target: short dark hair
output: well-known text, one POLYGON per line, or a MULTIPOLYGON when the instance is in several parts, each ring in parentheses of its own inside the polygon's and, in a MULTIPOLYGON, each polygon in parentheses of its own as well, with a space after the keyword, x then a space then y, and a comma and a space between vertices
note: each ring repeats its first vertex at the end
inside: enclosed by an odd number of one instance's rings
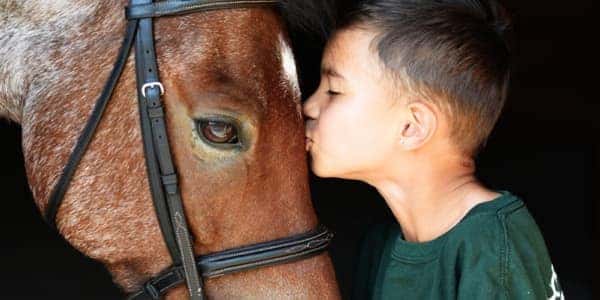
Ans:
POLYGON ((505 102, 510 78, 511 63, 509 42, 506 35, 510 32, 510 19, 504 8, 494 0, 369 0, 358 3, 338 24, 337 30, 364 25, 375 30, 377 34, 373 44, 384 67, 388 71, 405 87, 434 102, 449 116, 452 128, 452 136, 461 150, 474 155, 485 143, 499 117, 505 102))

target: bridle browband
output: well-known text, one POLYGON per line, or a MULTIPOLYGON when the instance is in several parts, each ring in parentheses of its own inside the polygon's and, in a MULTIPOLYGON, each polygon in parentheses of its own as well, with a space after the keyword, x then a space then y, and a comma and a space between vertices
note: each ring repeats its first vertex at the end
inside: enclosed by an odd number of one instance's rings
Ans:
POLYGON ((202 277, 210 278, 250 269, 289 262, 313 256, 325 250, 333 236, 323 225, 310 232, 290 237, 237 248, 195 257, 190 233, 186 221, 175 168, 170 151, 161 97, 164 93, 164 88, 158 77, 158 70, 154 45, 153 18, 179 15, 210 10, 264 6, 276 6, 279 0, 202 0, 176 1, 130 0, 126 13, 127 23, 125 36, 114 67, 72 152, 50 196, 45 217, 50 226, 56 229, 56 215, 76 169, 88 146, 101 119, 107 104, 111 97, 122 72, 134 42, 135 46, 136 73, 140 118, 147 170, 153 202, 163 236, 173 262, 173 266, 145 283, 142 289, 127 298, 132 300, 151 299, 159 299, 170 289, 186 281, 191 300, 205 299, 202 277))

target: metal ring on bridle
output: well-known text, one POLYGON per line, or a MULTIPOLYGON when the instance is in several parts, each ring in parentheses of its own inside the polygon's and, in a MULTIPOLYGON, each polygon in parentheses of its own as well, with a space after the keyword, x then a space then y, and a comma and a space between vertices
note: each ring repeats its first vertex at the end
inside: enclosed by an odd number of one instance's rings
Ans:
POLYGON ((149 88, 158 87, 160 91, 160 95, 164 95, 164 86, 159 82, 148 82, 150 83, 146 83, 142 86, 141 91, 143 97, 146 97, 146 89, 149 88))

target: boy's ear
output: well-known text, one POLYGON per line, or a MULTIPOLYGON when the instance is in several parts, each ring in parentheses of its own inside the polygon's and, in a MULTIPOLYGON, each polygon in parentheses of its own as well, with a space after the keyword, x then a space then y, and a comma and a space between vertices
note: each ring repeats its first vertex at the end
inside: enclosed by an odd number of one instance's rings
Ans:
POLYGON ((407 104, 407 117, 402 125, 399 141, 402 148, 409 150, 417 149, 426 143, 434 134, 437 128, 437 116, 432 107, 421 101, 416 101, 407 104))

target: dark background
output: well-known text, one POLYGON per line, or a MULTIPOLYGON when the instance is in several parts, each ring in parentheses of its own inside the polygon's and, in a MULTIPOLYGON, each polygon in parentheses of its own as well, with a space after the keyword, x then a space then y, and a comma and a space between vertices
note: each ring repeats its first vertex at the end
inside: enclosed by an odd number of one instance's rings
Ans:
MULTIPOLYGON (((600 108, 597 97, 592 98, 592 90, 598 79, 592 64, 596 57, 591 45, 597 34, 593 16, 592 0, 568 1, 504 1, 515 14, 517 69, 507 107, 485 149, 478 157, 478 176, 493 189, 509 190, 523 198, 541 229, 567 299, 593 299, 592 275, 598 275, 597 242, 600 156, 599 134, 600 124, 596 118, 600 108)), ((83 256, 69 246, 45 225, 33 203, 24 172, 19 125, 0 120, 1 151, 0 160, 0 198, 2 202, 0 213, 0 261, 3 299, 31 299, 43 297, 54 299, 116 299, 121 295, 102 266, 83 256)), ((342 292, 346 297, 350 291, 353 261, 359 236, 370 224, 392 219, 383 201, 371 187, 357 182, 312 178, 311 182, 314 202, 321 220, 337 233, 331 251, 342 292)), ((310 93, 318 80, 318 62, 321 44, 311 42, 299 34, 293 36, 305 96, 310 93)))

